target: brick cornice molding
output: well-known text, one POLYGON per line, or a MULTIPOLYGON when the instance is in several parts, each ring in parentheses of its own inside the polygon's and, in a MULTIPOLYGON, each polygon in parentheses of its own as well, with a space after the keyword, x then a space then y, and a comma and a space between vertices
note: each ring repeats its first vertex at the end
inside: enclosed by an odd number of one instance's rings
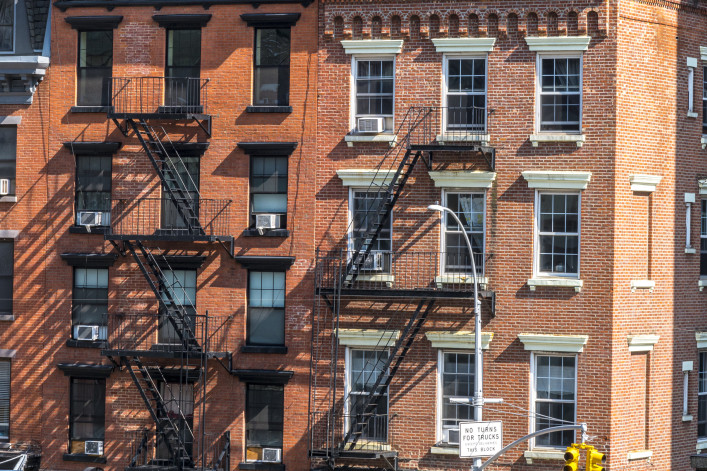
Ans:
POLYGON ((341 43, 344 48, 346 54, 397 54, 401 52, 403 43, 403 40, 383 40, 374 39, 370 40, 341 40, 341 43))
POLYGON ((492 51, 496 41, 496 38, 435 38, 431 40, 435 46, 438 53, 487 53, 492 51))
POLYGON ((581 52, 586 51, 591 40, 591 36, 550 36, 548 37, 526 37, 525 39, 530 51, 539 52, 581 52))
POLYGON ((591 179, 591 172, 579 171, 523 171, 522 175, 528 183, 528 188, 547 189, 555 189, 582 190, 586 189, 591 179))

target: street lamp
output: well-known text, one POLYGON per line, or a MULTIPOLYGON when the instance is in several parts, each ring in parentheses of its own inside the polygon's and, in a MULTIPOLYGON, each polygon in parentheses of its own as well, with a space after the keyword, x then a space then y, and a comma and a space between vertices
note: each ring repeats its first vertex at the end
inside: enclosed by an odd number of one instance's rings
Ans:
MULTIPOLYGON (((482 420, 483 393, 482 382, 481 339, 481 309, 478 294, 478 281, 473 249, 469 238, 461 221, 451 209, 437 204, 427 206, 429 210, 447 213, 452 216, 459 226, 469 251, 472 264, 474 291, 475 334, 475 386, 473 402, 474 406, 474 420, 478 422, 482 420)), ((480 458, 475 458, 475 467, 480 465, 480 458)))

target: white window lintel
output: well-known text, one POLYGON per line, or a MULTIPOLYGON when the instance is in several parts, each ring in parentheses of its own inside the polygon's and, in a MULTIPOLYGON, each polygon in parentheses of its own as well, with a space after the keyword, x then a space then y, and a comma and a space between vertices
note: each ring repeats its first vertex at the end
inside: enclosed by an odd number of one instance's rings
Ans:
POLYGON ((431 40, 435 46, 438 53, 487 53, 492 51, 496 41, 496 38, 468 38, 435 38, 431 40))
POLYGON ((588 339, 588 335, 564 335, 540 334, 520 333, 517 338, 524 344, 524 349, 529 351, 581 353, 588 339))
POLYGON ((662 179, 662 176, 657 175, 639 174, 629 175, 629 179, 631 186, 631 190, 635 192, 654 192, 662 179))
POLYGON ((341 40, 341 43, 344 48, 346 54, 397 54, 401 52, 403 43, 403 40, 393 40, 372 39, 368 40, 341 40))
POLYGON ((571 171, 523 171, 522 176, 526 179, 529 188, 547 189, 585 190, 591 179, 591 172, 571 171))
POLYGON ((389 185, 395 175, 395 171, 360 169, 342 169, 337 170, 337 174, 342 181, 343 186, 350 187, 362 187, 366 188, 372 185, 389 185))
POLYGON ((643 334, 639 335, 628 335, 627 340, 629 352, 635 353, 648 352, 653 351, 654 346, 658 341, 660 337, 658 335, 650 334, 643 334))
POLYGON ((400 332, 396 331, 369 329, 339 329, 338 338, 341 345, 352 347, 370 347, 385 348, 392 347, 400 336, 400 332))
POLYGON ((627 460, 630 461, 640 460, 645 459, 649 459, 653 456, 653 452, 649 450, 638 450, 636 451, 632 451, 627 454, 627 460))
POLYGON ((703 61, 707 61, 707 47, 701 46, 700 49, 701 60, 703 61))
POLYGON ((530 51, 541 52, 582 52, 587 50, 591 40, 591 36, 561 36, 549 37, 526 37, 525 39, 530 51))
POLYGON ((697 331, 695 333, 695 337, 697 344, 697 349, 707 349, 707 332, 703 332, 697 331))
POLYGON ((430 178, 434 181, 435 187, 450 188, 491 188, 492 184, 496 178, 496 172, 478 171, 429 171, 430 178))
POLYGON ((632 293, 638 290, 647 290, 652 293, 656 284, 654 280, 631 280, 630 285, 632 293))
POLYGON ((524 456, 527 464, 533 464, 533 460, 554 460, 563 461, 565 450, 549 449, 534 449, 524 451, 524 456))
POLYGON ((527 284, 530 290, 531 291, 535 291, 538 286, 553 287, 567 287, 574 288, 576 292, 581 292, 583 285, 583 280, 574 278, 555 277, 557 278, 532 278, 527 280, 527 284))
MULTIPOLYGON (((473 331, 430 331, 425 334, 433 348, 450 349, 468 349, 470 350, 475 348, 475 335, 473 331)), ((491 332, 482 332, 482 349, 487 350, 494 334, 491 332)))

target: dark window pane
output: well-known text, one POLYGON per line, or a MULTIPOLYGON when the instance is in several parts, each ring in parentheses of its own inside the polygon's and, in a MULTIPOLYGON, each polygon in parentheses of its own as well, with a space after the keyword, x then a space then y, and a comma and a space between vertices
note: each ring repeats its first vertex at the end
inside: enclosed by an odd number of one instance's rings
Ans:
POLYGON ((105 429, 105 380, 101 379, 86 379, 72 378, 70 396, 71 396, 70 411, 70 438, 80 440, 103 440, 105 429))
POLYGON ((283 444, 284 414, 284 387, 276 385, 264 385, 248 384, 246 402, 246 446, 258 448, 282 448, 283 444))
POLYGON ((14 8, 15 2, 12 0, 0 0, 0 51, 12 51, 14 48, 14 42, 13 38, 14 32, 14 25, 15 13, 14 8))
POLYGON ((8 314, 12 313, 13 301, 13 278, 14 256, 14 241, 10 240, 0 240, 0 313, 8 314))
POLYGON ((289 102, 289 73, 290 51, 290 28, 285 28, 256 28, 255 49, 254 80, 253 102, 257 105, 286 106, 289 102))

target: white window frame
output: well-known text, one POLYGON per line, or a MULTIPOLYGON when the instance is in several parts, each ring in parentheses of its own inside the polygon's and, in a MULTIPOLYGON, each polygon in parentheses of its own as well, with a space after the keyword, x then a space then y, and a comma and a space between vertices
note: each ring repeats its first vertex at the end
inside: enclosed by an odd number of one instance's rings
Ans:
POLYGON ((707 134, 705 131, 707 128, 707 113, 704 112, 707 108, 707 90, 705 86, 707 83, 707 65, 703 65, 702 68, 703 74, 703 78, 702 82, 703 86, 702 101, 702 110, 703 114, 702 125, 702 136, 707 134))
MULTIPOLYGON (((345 436, 350 426, 350 405, 351 381, 350 377, 351 373, 351 367, 352 363, 351 354, 353 350, 372 351, 387 351, 390 356, 390 349, 385 347, 366 347, 362 346, 358 347, 346 347, 345 349, 345 363, 344 386, 344 425, 343 434, 345 436)), ((386 405, 387 417, 386 440, 379 443, 389 443, 390 439, 390 392, 388 388, 386 392, 386 405)), ((360 440, 359 443, 360 443, 366 440, 360 440)))
POLYGON ((12 45, 12 49, 7 51, 0 51, 0 55, 10 55, 15 54, 16 49, 17 33, 17 0, 11 0, 13 7, 13 24, 12 45))
MULTIPOLYGON (((575 389, 574 394, 574 416, 573 420, 576 424, 577 418, 578 388, 578 354, 574 354, 565 352, 553 352, 531 351, 530 360, 530 395, 531 413, 529 419, 529 433, 536 432, 535 425, 536 404, 537 396, 537 388, 536 384, 537 378, 537 356, 571 357, 575 357, 574 380, 575 389)), ((537 446, 535 437, 529 440, 529 448, 532 450, 565 450, 564 446, 549 447, 545 446, 537 446)), ((552 400, 549 402, 556 402, 569 403, 569 401, 561 400, 552 400)))
MULTIPOLYGON (((350 254, 354 249, 354 238, 353 234, 354 230, 353 222, 354 218, 354 198, 355 192, 378 192, 378 186, 371 186, 370 188, 360 187, 353 187, 349 188, 348 216, 347 245, 350 254)), ((390 228, 391 254, 393 250, 393 214, 392 210, 388 220, 390 228)), ((387 183, 381 184, 387 186, 387 183)))
POLYGON ((392 133, 395 128, 396 88, 397 63, 395 54, 352 54, 351 59, 350 84, 350 133, 356 133, 358 129, 357 122, 357 118, 362 117, 382 117, 385 118, 391 117, 391 130, 384 129, 383 133, 392 133), (363 115, 359 116, 357 112, 356 85, 358 75, 357 61, 370 61, 372 60, 392 60, 393 64, 393 106, 392 115, 363 115))
POLYGON ((553 53, 542 53, 538 52, 536 55, 536 74, 535 107, 535 133, 544 135, 549 134, 574 135, 582 135, 583 101, 583 55, 581 52, 577 53, 567 53, 563 54, 553 53), (580 72, 579 77, 579 129, 571 131, 551 130, 541 130, 542 106, 541 108, 542 86, 542 59, 576 59, 579 58, 579 68, 580 72))
MULTIPOLYGON (((486 238, 486 209, 487 201, 485 189, 464 189, 446 188, 442 190, 442 199, 445 207, 447 204, 447 195, 451 193, 456 194, 472 194, 482 195, 484 199, 483 208, 484 208, 483 219, 483 225, 482 234, 483 238, 482 249, 482 256, 485 256, 486 238)), ((446 252, 446 237, 447 231, 446 226, 448 215, 447 211, 443 211, 440 229, 440 254, 445 254, 446 252)), ((458 272, 447 273, 446 264, 443 256, 440 255, 440 273, 444 274, 459 275, 458 272)), ((485 264, 478 276, 483 277, 485 272, 485 264)))
MULTIPOLYGON (((534 278, 561 278, 580 279, 581 267, 581 223, 582 201, 582 191, 542 190, 536 190, 535 195, 535 202, 533 223, 534 229, 533 256, 533 270, 534 278), (577 234, 578 242, 577 269, 577 273, 566 273, 544 272, 540 271, 540 232, 539 228, 540 210, 540 194, 565 195, 576 195, 578 198, 578 230, 577 234)), ((572 234, 570 233, 557 233, 560 234, 572 234)))
MULTIPOLYGON (((697 395, 698 401, 696 418, 697 418, 696 422, 698 425, 698 432, 699 430, 699 423, 700 419, 699 410, 699 397, 707 394, 707 390, 701 393, 699 391, 699 386, 701 370, 700 368, 701 364, 701 358, 702 354, 707 355, 707 351, 703 350, 698 350, 698 357, 697 361, 698 365, 697 372, 697 382, 698 380, 697 395)), ((703 436, 698 435, 698 441, 707 442, 707 435, 703 436)))
MULTIPOLYGON (((449 94, 448 85, 449 59, 457 60, 472 59, 483 59, 485 68, 485 77, 484 90, 483 94, 485 98, 484 115, 484 122, 483 129, 478 131, 472 130, 460 129, 459 131, 447 130, 447 113, 443 111, 441 122, 442 128, 440 132, 443 135, 448 135, 456 133, 469 134, 476 134, 483 135, 488 133, 488 122, 487 118, 488 102, 488 54, 444 54, 442 68, 441 103, 443 110, 449 107, 447 99, 449 94)), ((466 95, 479 95, 479 93, 469 93, 466 95)))
MULTIPOLYGON (((444 354, 446 353, 465 354, 474 356, 474 350, 448 349, 438 349, 437 371, 436 418, 436 443, 451 446, 460 446, 457 444, 451 444, 444 442, 443 429, 443 383, 444 361, 444 354)), ((483 363, 483 352, 481 352, 481 360, 483 363)))

